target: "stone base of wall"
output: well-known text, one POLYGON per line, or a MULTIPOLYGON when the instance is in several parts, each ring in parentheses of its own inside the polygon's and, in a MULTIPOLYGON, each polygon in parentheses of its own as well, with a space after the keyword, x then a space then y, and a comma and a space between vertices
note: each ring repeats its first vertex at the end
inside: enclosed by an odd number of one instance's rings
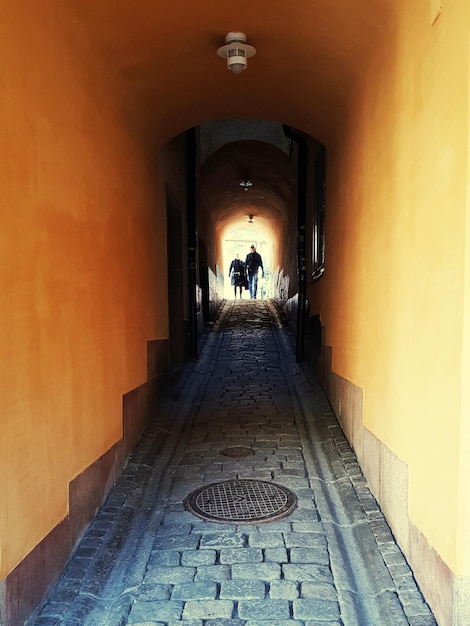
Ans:
POLYGON ((419 585, 440 626, 468 626, 470 622, 470 577, 458 578, 453 574, 421 532, 410 520, 408 514, 408 486, 409 478, 407 465, 390 450, 363 425, 363 398, 362 389, 332 372, 332 349, 324 344, 325 328, 319 328, 312 320, 312 326, 318 330, 310 338, 312 348, 309 354, 309 363, 325 391, 336 416, 348 440, 356 455, 365 477, 389 524, 396 539, 409 563, 419 585))
POLYGON ((123 396, 123 437, 97 460, 70 482, 69 489, 69 513, 0 584, 0 626, 21 626, 38 607, 48 590, 60 575, 69 557, 125 466, 130 455, 147 426, 154 417, 160 400, 166 391, 168 371, 168 340, 148 342, 147 357, 149 381, 123 396))

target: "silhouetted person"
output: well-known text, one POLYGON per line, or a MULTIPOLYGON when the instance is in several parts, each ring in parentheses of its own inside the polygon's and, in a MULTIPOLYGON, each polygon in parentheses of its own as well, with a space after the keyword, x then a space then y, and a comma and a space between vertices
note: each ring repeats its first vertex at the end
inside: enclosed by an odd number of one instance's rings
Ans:
POLYGON ((237 294, 237 287, 239 290, 241 300, 243 289, 246 285, 245 265, 244 262, 239 259, 239 254, 236 254, 236 258, 232 260, 229 271, 229 277, 231 277, 231 285, 234 286, 234 294, 236 300, 237 294))
POLYGON ((256 248, 253 244, 251 247, 251 252, 247 255, 245 263, 247 275, 248 275, 248 283, 250 295, 250 299, 256 299, 257 294, 258 280, 258 275, 260 267, 262 271, 262 276, 264 279, 264 271, 262 258, 260 254, 256 252, 256 248))

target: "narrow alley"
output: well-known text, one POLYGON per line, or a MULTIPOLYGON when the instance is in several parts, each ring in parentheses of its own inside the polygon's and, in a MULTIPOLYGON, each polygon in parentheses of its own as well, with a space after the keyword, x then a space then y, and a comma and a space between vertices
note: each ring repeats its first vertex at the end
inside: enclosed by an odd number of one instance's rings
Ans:
POLYGON ((79 544, 62 575, 30 622, 31 626, 175 626, 288 626, 432 626, 437 625, 415 582, 414 577, 366 483, 356 459, 322 391, 303 365, 296 363, 291 335, 271 301, 225 301, 213 329, 204 336, 198 360, 187 365, 153 424, 144 435, 121 476, 79 544))

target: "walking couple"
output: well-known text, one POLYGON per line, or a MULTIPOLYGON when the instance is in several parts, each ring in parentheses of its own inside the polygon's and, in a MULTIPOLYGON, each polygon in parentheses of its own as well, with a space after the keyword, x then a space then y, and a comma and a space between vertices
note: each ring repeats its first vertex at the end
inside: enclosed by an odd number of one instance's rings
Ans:
POLYGON ((256 252, 256 247, 252 244, 251 251, 247 256, 245 262, 241 261, 238 253, 235 259, 232 260, 229 271, 229 277, 231 277, 231 283, 234 288, 235 299, 237 296, 237 287, 239 291, 241 299, 243 288, 249 289, 250 299, 256 299, 257 295, 259 269, 261 268, 262 272, 262 276, 264 279, 264 271, 262 258, 260 254, 256 252))

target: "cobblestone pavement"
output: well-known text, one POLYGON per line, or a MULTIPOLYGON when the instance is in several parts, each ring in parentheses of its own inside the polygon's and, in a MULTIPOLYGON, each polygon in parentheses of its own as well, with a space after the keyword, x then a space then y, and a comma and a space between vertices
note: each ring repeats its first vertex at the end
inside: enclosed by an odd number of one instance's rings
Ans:
POLYGON ((282 325, 272 304, 266 301, 226 302, 215 327, 208 335, 197 362, 186 370, 154 425, 146 432, 125 470, 81 542, 59 580, 30 624, 36 626, 366 626, 436 626, 435 622, 394 539, 322 391, 303 368, 297 364, 288 330, 282 325), (265 523, 237 517, 223 523, 197 515, 184 504, 195 490, 231 480, 268 482, 294 493, 294 510, 265 523), (239 452, 247 456, 225 456, 239 452))

